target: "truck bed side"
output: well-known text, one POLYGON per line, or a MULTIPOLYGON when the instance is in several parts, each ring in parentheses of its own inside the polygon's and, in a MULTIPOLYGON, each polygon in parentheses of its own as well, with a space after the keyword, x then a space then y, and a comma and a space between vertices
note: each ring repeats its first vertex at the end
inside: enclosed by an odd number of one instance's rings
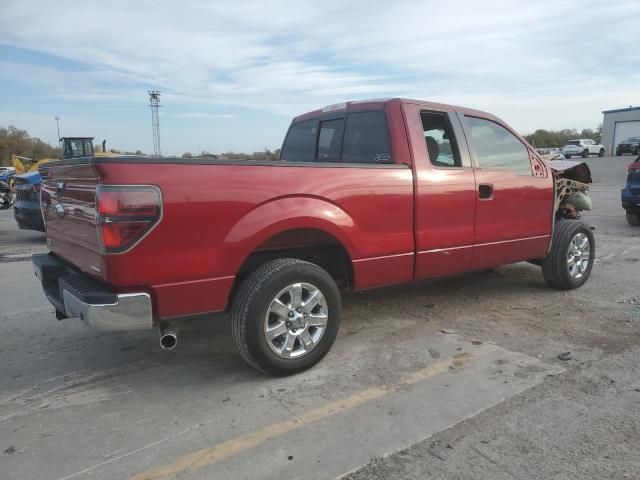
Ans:
POLYGON ((274 162, 234 162, 198 160, 191 161, 159 159, 95 158, 75 165, 51 165, 46 183, 50 202, 56 203, 56 178, 69 175, 71 168, 75 179, 85 177, 85 182, 115 185, 143 183, 158 186, 162 193, 163 209, 161 222, 134 249, 121 254, 101 254, 95 227, 95 205, 91 203, 91 188, 74 190, 79 182, 67 180, 66 210, 73 213, 62 219, 55 219, 50 205, 47 221, 52 253, 120 292, 148 287, 156 303, 157 317, 165 318, 224 309, 236 275, 251 253, 287 244, 293 247, 304 247, 305 238, 339 245, 345 250, 353 264, 353 287, 360 288, 410 281, 413 274, 413 181, 410 167, 401 164, 344 166, 274 162), (311 235, 300 235, 300 231, 315 232, 311 235))

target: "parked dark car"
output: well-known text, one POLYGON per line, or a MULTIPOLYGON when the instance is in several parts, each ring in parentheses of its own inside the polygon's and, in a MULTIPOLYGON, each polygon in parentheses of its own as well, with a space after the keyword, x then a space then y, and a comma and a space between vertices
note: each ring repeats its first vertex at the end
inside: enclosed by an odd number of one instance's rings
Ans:
POLYGON ((625 140, 621 143, 617 145, 616 150, 616 155, 619 156, 623 154, 628 153, 635 155, 640 155, 640 137, 632 137, 625 140))
POLYGON ((628 171, 627 182, 621 193, 622 206, 626 211, 626 217, 629 224, 633 226, 640 226, 640 156, 628 166, 628 171))
POLYGON ((14 193, 10 185, 7 181, 0 179, 0 210, 10 209, 14 202, 14 193))
POLYGON ((32 172, 15 176, 15 195, 14 216, 18 224, 19 228, 35 230, 44 232, 45 228, 42 217, 39 195, 40 189, 42 182, 42 178, 39 172, 32 172))

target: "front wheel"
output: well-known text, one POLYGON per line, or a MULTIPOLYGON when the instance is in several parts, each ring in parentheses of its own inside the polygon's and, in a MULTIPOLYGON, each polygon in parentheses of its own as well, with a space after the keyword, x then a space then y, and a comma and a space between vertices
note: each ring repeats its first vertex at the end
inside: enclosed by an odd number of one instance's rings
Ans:
POLYGON ((578 288, 586 282, 590 275, 595 257, 595 242, 592 230, 585 222, 574 220, 560 220, 555 223, 551 249, 550 253, 542 260, 542 272, 545 280, 549 286, 565 290, 578 288))
POLYGON ((289 375, 305 370, 316 364, 327 354, 335 340, 339 326, 341 310, 340 292, 329 274, 317 265, 297 259, 288 258, 271 261, 259 267, 246 278, 235 296, 231 312, 232 335, 240 354, 247 363, 261 372, 276 375, 289 375))
POLYGON ((587 158, 589 154, 589 151, 585 149, 582 153, 582 158, 587 158))
POLYGON ((571 157, 571 155, 565 154, 565 158, 568 159, 572 158, 571 157))
POLYGON ((637 213, 630 212, 626 212, 626 218, 629 225, 634 226, 640 226, 640 215, 637 213))
POLYGON ((604 149, 600 149, 598 155, 599 157, 603 157, 605 153, 605 150, 604 149))

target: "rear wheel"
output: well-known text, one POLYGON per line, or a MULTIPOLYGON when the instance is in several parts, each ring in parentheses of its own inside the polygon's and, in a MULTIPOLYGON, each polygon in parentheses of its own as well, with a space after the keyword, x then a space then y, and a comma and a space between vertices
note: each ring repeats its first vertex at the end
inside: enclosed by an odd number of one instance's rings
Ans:
POLYGON ((571 155, 565 154, 565 158, 568 159, 572 158, 571 157, 571 155))
POLYGON ((543 277, 549 286, 565 290, 578 288, 586 282, 590 275, 595 257, 595 240, 590 227, 582 221, 572 220, 560 220, 555 223, 551 252, 541 261, 543 277))
POLYGON ((260 266, 245 279, 234 299, 231 314, 233 338, 243 359, 251 366, 262 372, 277 375, 288 375, 302 371, 314 365, 324 357, 334 343, 338 330, 341 311, 340 294, 334 281, 326 271, 314 264, 296 259, 278 259, 260 266))
POLYGON ((586 148, 582 153, 582 158, 587 158, 589 154, 589 152, 586 148))
POLYGON ((640 215, 637 213, 630 212, 626 212, 626 218, 629 225, 634 226, 640 226, 640 215))
POLYGON ((598 155, 599 157, 603 157, 605 153, 605 150, 604 149, 600 149, 598 155))

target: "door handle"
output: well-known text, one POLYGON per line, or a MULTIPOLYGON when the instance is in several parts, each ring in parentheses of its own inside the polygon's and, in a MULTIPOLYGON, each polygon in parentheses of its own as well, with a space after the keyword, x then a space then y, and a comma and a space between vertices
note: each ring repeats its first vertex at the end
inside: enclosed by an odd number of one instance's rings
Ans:
POLYGON ((478 192, 479 194, 479 198, 482 199, 492 199, 493 193, 493 185, 491 184, 481 184, 480 183, 478 192))

